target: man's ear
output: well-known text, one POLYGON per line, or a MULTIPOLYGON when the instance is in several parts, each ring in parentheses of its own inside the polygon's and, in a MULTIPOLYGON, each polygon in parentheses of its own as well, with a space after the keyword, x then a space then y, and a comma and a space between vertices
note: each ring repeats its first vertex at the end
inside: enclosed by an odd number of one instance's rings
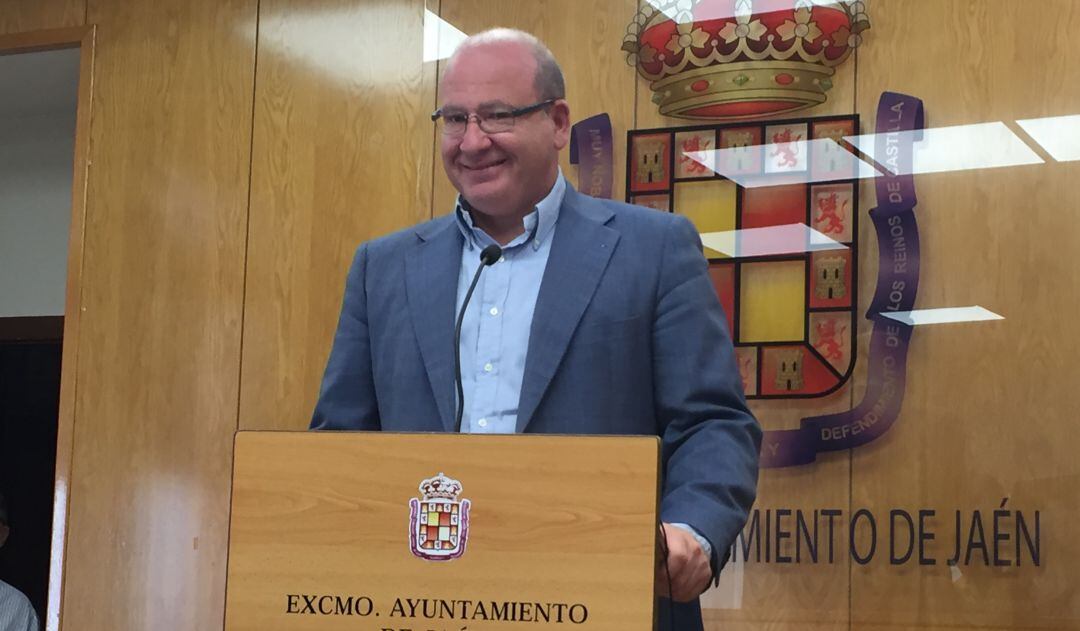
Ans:
POLYGON ((550 116, 555 126, 554 145, 557 150, 562 150, 569 143, 571 123, 570 122, 570 111, 567 101, 563 99, 559 99, 551 105, 550 116))
POLYGON ((10 530, 8 526, 4 524, 0 524, 0 547, 3 547, 9 535, 10 530))

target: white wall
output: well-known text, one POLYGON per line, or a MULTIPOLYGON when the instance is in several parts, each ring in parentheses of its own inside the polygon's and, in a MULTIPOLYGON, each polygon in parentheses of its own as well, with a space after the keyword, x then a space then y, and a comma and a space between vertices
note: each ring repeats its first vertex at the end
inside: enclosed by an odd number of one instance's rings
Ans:
POLYGON ((65 50, 0 57, 0 317, 63 315, 71 208, 78 50, 65 50))

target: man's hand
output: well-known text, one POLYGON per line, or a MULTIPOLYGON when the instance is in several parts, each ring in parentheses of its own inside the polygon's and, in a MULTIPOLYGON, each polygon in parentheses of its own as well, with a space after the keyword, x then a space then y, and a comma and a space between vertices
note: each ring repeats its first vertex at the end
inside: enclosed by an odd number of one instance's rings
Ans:
POLYGON ((692 534, 669 523, 664 523, 664 531, 666 535, 667 561, 667 571, 664 566, 664 559, 660 556, 656 571, 656 590, 658 595, 668 597, 677 602, 686 602, 694 600, 707 588, 712 576, 710 560, 692 534), (668 571, 670 574, 671 595, 669 595, 668 571))

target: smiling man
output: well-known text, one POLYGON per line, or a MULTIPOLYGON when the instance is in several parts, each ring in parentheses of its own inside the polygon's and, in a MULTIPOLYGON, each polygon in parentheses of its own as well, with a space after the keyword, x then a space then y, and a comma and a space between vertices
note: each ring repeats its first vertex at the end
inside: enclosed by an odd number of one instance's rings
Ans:
POLYGON ((570 126, 569 109, 564 97, 565 89, 561 71, 542 45, 495 30, 467 41, 449 61, 440 89, 443 104, 435 118, 442 127, 441 153, 448 178, 470 205, 470 214, 476 226, 503 246, 526 230, 522 220, 535 210, 537 204, 551 193, 559 176, 558 153, 568 143, 570 126))
POLYGON ((657 575, 658 590, 678 603, 670 611, 665 597, 659 617, 662 627, 685 631, 703 628, 697 598, 718 573, 755 497, 760 429, 746 405, 728 331, 695 230, 684 217, 581 195, 566 182, 558 166, 559 153, 569 141, 570 113, 561 70, 548 49, 533 36, 519 31, 496 29, 467 38, 450 59, 439 89, 441 107, 434 113, 445 171, 460 194, 452 214, 360 246, 349 273, 341 318, 311 426, 322 430, 455 431, 454 323, 482 251, 493 243, 501 246, 502 258, 485 271, 464 316, 460 348, 463 387, 461 431, 475 433, 648 434, 661 436, 664 477, 661 510, 669 562, 657 575))

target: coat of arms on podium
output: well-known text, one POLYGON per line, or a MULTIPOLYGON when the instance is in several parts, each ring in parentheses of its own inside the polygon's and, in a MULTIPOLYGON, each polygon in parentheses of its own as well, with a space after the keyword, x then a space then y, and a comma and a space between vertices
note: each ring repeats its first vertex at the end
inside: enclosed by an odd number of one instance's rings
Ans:
POLYGON ((439 561, 459 558, 465 551, 468 533, 470 501, 459 497, 462 487, 460 482, 446 476, 441 472, 436 476, 423 480, 419 486, 421 497, 410 499, 410 549, 415 556, 429 560, 439 561))

